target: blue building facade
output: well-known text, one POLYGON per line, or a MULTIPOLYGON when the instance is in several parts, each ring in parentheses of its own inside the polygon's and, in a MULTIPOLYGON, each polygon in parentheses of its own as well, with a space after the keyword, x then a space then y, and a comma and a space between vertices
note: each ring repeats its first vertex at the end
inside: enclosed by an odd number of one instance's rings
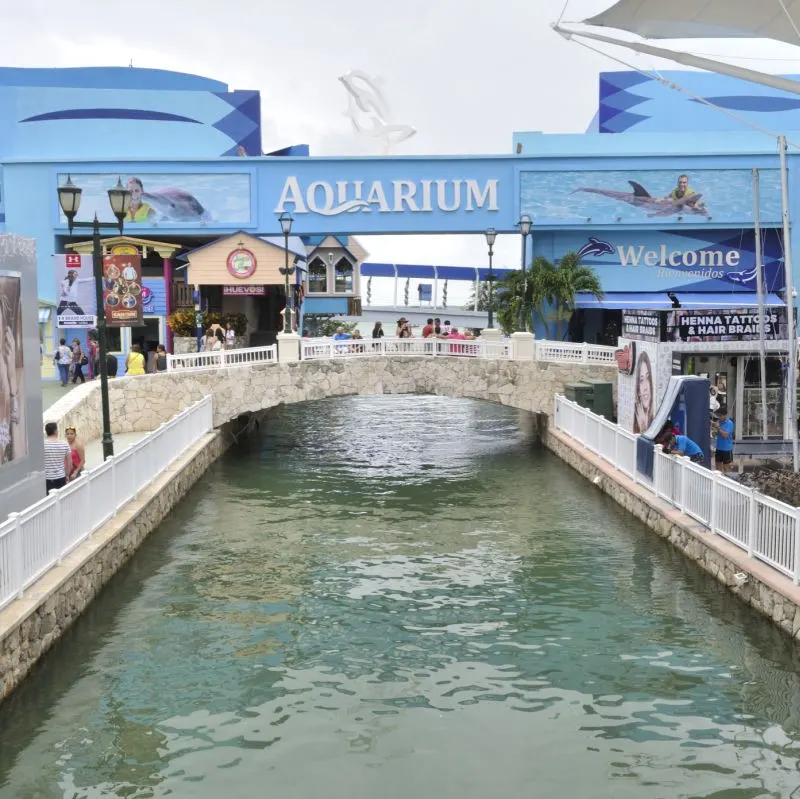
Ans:
MULTIPOLYGON (((768 291, 781 292, 785 248, 800 262, 796 236, 783 242, 779 166, 776 140, 636 73, 606 73, 600 77, 596 133, 573 135, 514 134, 512 154, 483 156, 321 158, 290 148, 270 157, 261 154, 260 103, 258 92, 230 91, 220 82, 192 75, 126 68, 56 70, 0 69, 0 229, 37 239, 40 317, 58 301, 52 255, 64 252, 70 240, 55 190, 69 177, 84 190, 79 219, 113 220, 105 192, 119 180, 139 187, 141 204, 126 224, 125 235, 174 243, 183 254, 240 231, 260 238, 280 235, 278 216, 286 210, 294 216, 293 230, 312 250, 331 237, 345 249, 358 234, 439 233, 481 234, 488 228, 515 237, 520 214, 531 215, 534 229, 526 252, 556 260, 571 250, 596 269, 608 297, 606 309, 681 292, 704 293, 717 304, 725 297, 741 306, 752 302, 755 280, 753 169, 759 170, 760 214, 768 291), (682 180, 688 185, 686 197, 676 195, 682 180)), ((794 98, 721 78, 681 72, 664 78, 689 85, 693 94, 788 134, 800 124, 800 111, 794 98)), ((355 307, 336 296, 317 296, 304 285, 305 313, 343 313, 355 307)), ((159 277, 157 264, 144 277, 161 281, 165 313, 184 273, 174 264, 159 277)), ((800 188, 790 156, 789 183, 790 212, 800 204, 800 188)), ((45 350, 50 351, 57 332, 43 323, 45 350)), ((229 278, 220 263, 219 285, 229 278)), ((588 337, 597 333, 589 320, 588 337)))

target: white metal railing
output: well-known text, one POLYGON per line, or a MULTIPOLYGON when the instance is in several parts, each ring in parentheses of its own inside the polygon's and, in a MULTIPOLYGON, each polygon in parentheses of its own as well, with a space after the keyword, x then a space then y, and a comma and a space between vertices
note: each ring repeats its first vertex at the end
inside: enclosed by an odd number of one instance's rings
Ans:
POLYGON ((113 517, 174 461, 213 427, 212 398, 207 396, 182 412, 122 452, 94 468, 84 472, 78 479, 18 513, 12 513, 0 526, 0 609, 15 598, 21 598, 27 588, 77 546, 113 517))
POLYGON ((192 369, 193 370, 245 366, 266 363, 277 363, 277 348, 274 344, 269 346, 200 352, 176 355, 167 354, 167 371, 192 369))
POLYGON ((560 395, 555 398, 555 427, 575 440, 632 479, 694 519, 714 533, 723 537, 792 579, 796 585, 800 583, 800 509, 774 499, 692 462, 688 458, 664 454, 660 447, 653 447, 653 480, 638 471, 636 454, 637 436, 560 395))
MULTIPOLYGON (((404 339, 383 337, 379 339, 359 339, 301 338, 301 359, 308 360, 378 356, 454 356, 506 360, 515 358, 511 341, 506 338, 497 341, 480 338, 463 340, 459 339, 412 338, 404 339)), ((171 355, 167 355, 167 371, 215 369, 278 362, 277 345, 261 347, 171 355)), ((559 363, 613 365, 616 348, 609 346, 533 340, 532 357, 537 360, 559 363)))
POLYGON ((508 341, 503 340, 494 342, 478 339, 392 338, 383 337, 379 339, 351 339, 335 340, 327 338, 301 339, 301 358, 305 360, 374 356, 454 356, 505 359, 510 358, 510 349, 508 341))
POLYGON ((614 364, 616 348, 610 346, 581 343, 561 342, 542 340, 536 340, 536 360, 567 363, 583 363, 614 364))

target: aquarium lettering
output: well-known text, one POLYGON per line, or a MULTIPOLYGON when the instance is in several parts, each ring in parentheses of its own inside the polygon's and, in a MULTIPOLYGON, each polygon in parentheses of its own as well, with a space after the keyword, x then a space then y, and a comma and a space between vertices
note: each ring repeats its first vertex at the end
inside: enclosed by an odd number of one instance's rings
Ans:
POLYGON ((497 211, 498 179, 492 179, 482 182, 472 179, 449 179, 373 181, 314 181, 303 187, 296 176, 288 176, 285 181, 274 213, 283 213, 289 205, 295 214, 315 213, 327 216, 356 212, 401 213, 430 213, 434 211, 453 212, 463 210, 470 212, 477 210, 497 211))
MULTIPOLYGON (((622 266, 670 267, 675 268, 683 267, 704 269, 709 268, 736 267, 740 265, 741 253, 737 250, 691 250, 682 251, 676 250, 668 251, 667 246, 663 244, 656 248, 647 248, 642 245, 622 245, 615 247, 622 266)), ((722 273, 710 276, 723 276, 722 273)))

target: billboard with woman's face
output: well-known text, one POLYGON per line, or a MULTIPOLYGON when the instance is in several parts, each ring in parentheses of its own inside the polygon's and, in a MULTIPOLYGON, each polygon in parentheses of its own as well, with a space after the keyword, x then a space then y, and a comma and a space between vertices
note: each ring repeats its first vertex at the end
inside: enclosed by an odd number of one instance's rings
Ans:
POLYGON ((647 353, 642 348, 638 354, 634 376, 634 406, 633 433, 644 433, 649 427, 655 415, 655 385, 653 367, 647 353))
POLYGON ((25 400, 25 389, 22 336, 21 273, 0 270, 0 466, 25 456, 28 450, 27 433, 24 420, 25 400))

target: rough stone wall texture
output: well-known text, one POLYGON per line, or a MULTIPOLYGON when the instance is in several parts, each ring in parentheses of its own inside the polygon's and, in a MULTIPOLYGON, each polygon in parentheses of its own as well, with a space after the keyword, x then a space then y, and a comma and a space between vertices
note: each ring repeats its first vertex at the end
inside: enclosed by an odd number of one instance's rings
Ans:
MULTIPOLYGON (((563 391, 565 385, 585 378, 606 379, 616 386, 616 366, 461 358, 389 357, 366 357, 338 360, 317 360, 198 371, 175 372, 113 379, 109 384, 112 432, 128 432, 152 430, 194 402, 209 394, 213 395, 215 427, 242 414, 268 409, 277 405, 351 395, 418 393, 485 400, 525 410, 552 415, 554 395, 563 391)), ((101 435, 100 385, 95 382, 72 391, 45 412, 46 420, 76 426, 86 441, 101 435)))
POLYGON ((23 599, 14 601, 0 612, 0 702, 22 681, 33 666, 86 608, 99 592, 209 467, 224 451, 226 444, 222 433, 215 432, 206 436, 160 476, 113 519, 27 590, 23 599))
POLYGON ((660 500, 562 434, 551 430, 542 438, 546 446, 625 509, 674 546, 740 598, 794 638, 800 639, 800 590, 789 579, 765 564, 749 558, 745 552, 660 500), (741 571, 748 575, 747 582, 742 586, 733 576, 741 571))

